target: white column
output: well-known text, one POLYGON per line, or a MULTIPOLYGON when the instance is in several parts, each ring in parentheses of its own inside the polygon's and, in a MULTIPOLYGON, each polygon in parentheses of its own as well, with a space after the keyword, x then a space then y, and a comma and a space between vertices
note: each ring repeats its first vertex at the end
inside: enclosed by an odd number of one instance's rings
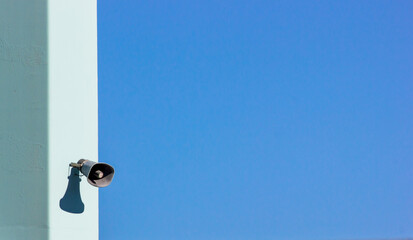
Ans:
POLYGON ((0 0, 0 233, 1 239, 48 239, 55 240, 78 239, 98 240, 98 189, 89 185, 84 177, 78 183, 79 177, 72 174, 69 180, 68 164, 83 158, 98 161, 97 62, 97 27, 96 0, 0 0))
MULTIPOLYGON (((81 203, 76 195, 76 185, 72 193, 64 200, 63 207, 60 202, 66 191, 68 184, 68 163, 77 161, 82 158, 98 161, 98 116, 97 75, 97 12, 96 0, 49 0, 48 9, 48 34, 49 84, 48 88, 49 94, 48 104, 49 108, 49 175, 48 183, 49 189, 49 221, 50 231, 49 235, 51 240, 82 239, 98 240, 98 189, 88 184, 84 176, 80 179, 81 203), (84 211, 80 213, 71 213, 80 211, 82 201, 84 205, 84 211), (69 211, 63 211, 62 208, 69 211)), ((71 180, 76 184, 76 177, 71 180)))

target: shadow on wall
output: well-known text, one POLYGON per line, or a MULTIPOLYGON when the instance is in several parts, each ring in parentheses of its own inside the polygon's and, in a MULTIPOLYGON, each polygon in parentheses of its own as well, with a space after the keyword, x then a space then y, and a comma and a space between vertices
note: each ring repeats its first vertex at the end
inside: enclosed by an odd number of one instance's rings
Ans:
POLYGON ((80 193, 80 185, 81 179, 79 175, 79 171, 77 168, 73 168, 72 167, 70 176, 68 178, 69 180, 67 189, 64 196, 63 197, 60 201, 60 208, 65 211, 71 213, 79 214, 84 212, 84 204, 82 201, 80 193))

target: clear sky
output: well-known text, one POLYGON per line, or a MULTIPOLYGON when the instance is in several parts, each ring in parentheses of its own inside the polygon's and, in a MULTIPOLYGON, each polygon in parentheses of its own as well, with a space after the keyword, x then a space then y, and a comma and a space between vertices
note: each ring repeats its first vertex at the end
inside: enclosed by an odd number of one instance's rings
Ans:
POLYGON ((385 238, 413 237, 413 1, 248 1, 242 0, 176 1, 98 0, 99 62, 99 160, 115 165, 116 173, 112 185, 100 190, 100 240, 125 240, 134 239, 157 240, 231 240, 385 238))

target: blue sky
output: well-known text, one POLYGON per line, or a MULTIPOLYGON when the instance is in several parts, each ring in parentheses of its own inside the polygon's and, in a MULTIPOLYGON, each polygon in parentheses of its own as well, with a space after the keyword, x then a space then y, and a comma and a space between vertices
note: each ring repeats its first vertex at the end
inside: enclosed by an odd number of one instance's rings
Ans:
POLYGON ((413 3, 409 1, 215 1, 120 1, 98 0, 99 75, 99 160, 113 164, 117 172, 112 185, 100 191, 100 235, 102 240, 123 239, 192 239, 324 239, 413 237, 413 103, 412 99, 413 85, 413 3))

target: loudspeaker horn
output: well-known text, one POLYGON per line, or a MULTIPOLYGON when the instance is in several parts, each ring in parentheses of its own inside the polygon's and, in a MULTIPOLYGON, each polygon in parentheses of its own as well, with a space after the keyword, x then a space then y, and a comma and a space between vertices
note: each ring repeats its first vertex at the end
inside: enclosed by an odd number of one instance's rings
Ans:
POLYGON ((92 186, 99 187, 99 188, 108 186, 112 181, 114 176, 114 168, 108 164, 96 162, 84 159, 80 159, 77 163, 71 163, 70 166, 73 167, 78 168, 87 178, 87 180, 92 186))

